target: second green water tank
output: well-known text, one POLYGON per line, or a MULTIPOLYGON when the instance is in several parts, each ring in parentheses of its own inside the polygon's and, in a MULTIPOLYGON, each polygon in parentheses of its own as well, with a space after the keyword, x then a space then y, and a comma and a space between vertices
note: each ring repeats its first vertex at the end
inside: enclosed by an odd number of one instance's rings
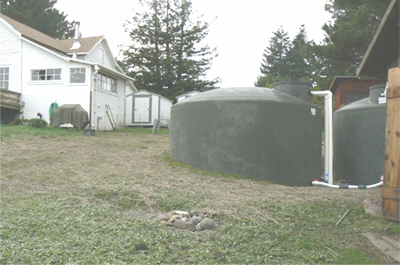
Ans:
POLYGON ((385 136, 386 124, 386 103, 379 104, 379 99, 385 89, 385 85, 377 85, 370 87, 370 97, 350 104, 340 109, 334 113, 334 175, 336 180, 345 180, 348 184, 359 185, 359 184, 368 185, 379 182, 384 169, 385 136))

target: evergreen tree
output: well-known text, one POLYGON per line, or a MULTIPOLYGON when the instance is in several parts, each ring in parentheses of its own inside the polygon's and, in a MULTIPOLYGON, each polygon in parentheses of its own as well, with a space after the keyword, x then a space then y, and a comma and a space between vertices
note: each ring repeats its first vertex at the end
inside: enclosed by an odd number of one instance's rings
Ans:
POLYGON ((277 32, 275 32, 269 43, 271 45, 265 49, 260 70, 261 74, 257 79, 254 86, 265 87, 272 87, 274 83, 281 81, 305 81, 309 82, 312 81, 313 69, 311 64, 309 44, 307 41, 306 31, 304 25, 302 25, 299 32, 291 42, 287 33, 280 27, 277 32))
POLYGON ((332 21, 324 24, 322 28, 325 32, 325 39, 321 45, 313 45, 313 51, 318 61, 318 66, 320 67, 322 76, 326 76, 330 79, 328 83, 337 75, 355 75, 358 67, 361 62, 391 0, 354 0, 350 1, 346 0, 329 0, 325 5, 325 10, 332 14, 332 21))
POLYGON ((137 13, 127 25, 131 27, 130 33, 133 43, 129 48, 124 51, 124 58, 122 63, 130 76, 135 79, 135 85, 139 88, 154 92, 165 96, 174 99, 176 95, 194 90, 206 90, 211 88, 217 83, 218 79, 209 81, 205 79, 206 72, 211 66, 212 59, 216 56, 216 52, 208 47, 201 45, 201 41, 207 36, 209 24, 204 22, 192 20, 192 5, 190 0, 143 0, 139 1, 145 9, 143 12, 137 13))
POLYGON ((305 26, 301 25, 299 33, 296 35, 291 44, 291 47, 287 53, 284 61, 288 67, 288 71, 287 75, 291 80, 296 81, 303 81, 312 82, 313 68, 311 64, 309 43, 307 41, 307 36, 305 26))
POLYGON ((274 36, 271 39, 269 43, 270 46, 265 49, 264 52, 262 62, 260 69, 261 73, 266 76, 270 75, 271 77, 285 76, 287 72, 288 68, 285 62, 286 56, 291 47, 290 38, 289 40, 288 32, 284 31, 282 26, 275 32, 273 32, 274 36))
POLYGON ((56 39, 62 39, 69 38, 74 36, 74 27, 73 23, 66 20, 67 15, 66 15, 53 7, 57 2, 57 0, 1 0, 1 13, 2 13, 14 19, 39 31, 56 39))

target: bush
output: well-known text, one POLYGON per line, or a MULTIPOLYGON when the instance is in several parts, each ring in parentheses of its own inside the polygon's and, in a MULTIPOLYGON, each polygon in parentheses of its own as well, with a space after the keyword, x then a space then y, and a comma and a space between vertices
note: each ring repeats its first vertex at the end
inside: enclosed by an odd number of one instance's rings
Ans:
POLYGON ((12 122, 8 125, 21 125, 25 124, 29 122, 29 119, 18 119, 20 118, 16 119, 12 122))
POLYGON ((28 124, 29 126, 38 128, 47 127, 48 125, 48 124, 45 120, 41 119, 34 118, 36 119, 31 119, 28 124))

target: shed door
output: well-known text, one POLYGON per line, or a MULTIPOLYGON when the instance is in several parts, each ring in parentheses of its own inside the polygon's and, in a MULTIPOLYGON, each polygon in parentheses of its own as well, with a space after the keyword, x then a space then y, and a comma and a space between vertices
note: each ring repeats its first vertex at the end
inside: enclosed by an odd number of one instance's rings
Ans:
POLYGON ((135 97, 134 104, 134 118, 133 122, 136 123, 150 123, 151 119, 151 96, 149 97, 145 96, 147 97, 135 97))

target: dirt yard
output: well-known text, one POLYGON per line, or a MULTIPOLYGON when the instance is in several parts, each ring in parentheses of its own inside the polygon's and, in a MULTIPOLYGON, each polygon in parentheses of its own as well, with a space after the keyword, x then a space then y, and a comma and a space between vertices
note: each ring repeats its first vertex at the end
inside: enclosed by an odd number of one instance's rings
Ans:
MULTIPOLYGON (((32 135, 22 139, 8 141, 2 144, 1 153, 1 162, 8 167, 2 167, 3 173, 7 175, 26 176, 18 183, 14 183, 12 188, 26 192, 35 192, 61 188, 42 181, 37 181, 52 172, 57 172, 60 178, 70 180, 67 185, 74 180, 91 181, 96 176, 106 177, 114 175, 132 177, 146 177, 145 185, 135 185, 135 189, 139 190, 145 200, 152 195, 154 191, 151 187, 161 186, 167 189, 179 187, 190 190, 190 192, 204 196, 209 204, 216 205, 220 211, 249 200, 264 199, 282 202, 297 202, 306 203, 314 201, 328 201, 333 198, 343 201, 352 201, 360 203, 366 198, 380 198, 380 189, 365 190, 361 191, 355 190, 347 191, 315 187, 292 187, 280 185, 270 185, 254 180, 220 177, 213 177, 208 174, 199 173, 192 169, 170 165, 167 160, 169 149, 169 135, 144 133, 134 134, 127 132, 106 132, 94 137, 77 135, 68 138, 51 135, 32 135)), ((151 207, 151 201, 147 201, 151 207)))

